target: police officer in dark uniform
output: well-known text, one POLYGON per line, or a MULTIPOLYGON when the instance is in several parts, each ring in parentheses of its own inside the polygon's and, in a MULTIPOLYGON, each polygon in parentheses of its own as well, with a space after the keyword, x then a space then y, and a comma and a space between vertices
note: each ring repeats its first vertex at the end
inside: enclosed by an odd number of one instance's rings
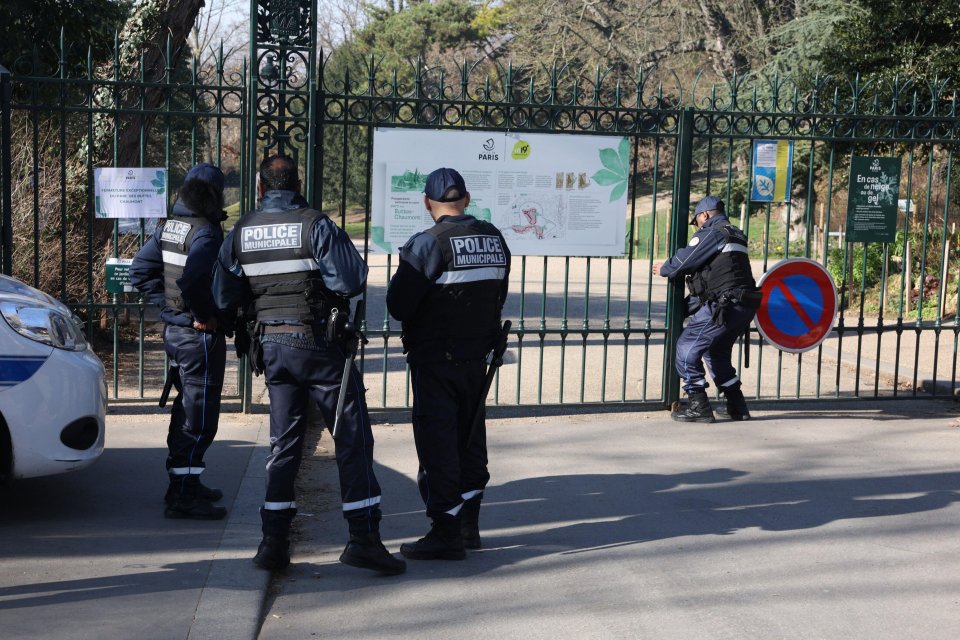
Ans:
MULTIPOLYGON (((270 452, 266 467, 266 497, 261 512, 263 538, 253 563, 266 570, 282 569, 290 563, 289 529, 296 510, 294 483, 301 463, 304 432, 308 422, 311 401, 318 404, 325 424, 332 425, 347 354, 342 343, 326 341, 326 323, 333 309, 349 314, 349 299, 363 292, 368 268, 347 235, 324 214, 310 208, 301 195, 296 163, 287 156, 270 156, 261 164, 259 178, 260 208, 245 215, 226 238, 214 271, 214 295, 221 312, 228 316, 251 305, 257 322, 253 343, 261 349, 262 362, 253 365, 263 369, 270 399, 270 452)), ((390 575, 405 572, 405 562, 388 554, 379 535, 381 491, 373 470, 373 440, 362 379, 355 367, 351 367, 348 391, 335 443, 340 479, 343 514, 349 525, 349 541, 339 561, 390 575)))
POLYGON ((754 317, 761 298, 753 277, 747 251, 747 238, 741 230, 730 223, 724 212, 724 202, 716 196, 707 196, 698 203, 690 223, 698 228, 688 244, 662 265, 655 265, 654 272, 671 279, 686 277, 690 295, 687 300, 689 319, 676 344, 676 367, 689 398, 687 408, 671 413, 672 419, 683 422, 714 422, 714 415, 706 391, 705 362, 715 383, 726 398, 726 412, 733 420, 748 420, 750 416, 741 388, 741 382, 732 363, 732 348, 754 317))
POLYGON ((164 347, 171 364, 169 375, 178 392, 173 404, 167 440, 168 450, 166 466, 169 477, 165 514, 167 518, 220 519, 226 515, 226 508, 212 504, 223 497, 221 490, 208 488, 200 482, 200 474, 205 470, 204 455, 217 433, 225 362, 225 340, 210 291, 212 269, 223 240, 222 228, 224 176, 218 167, 203 163, 190 169, 170 215, 138 252, 130 268, 131 283, 151 302, 159 306, 164 324, 164 347))
POLYGON ((483 411, 482 387, 485 375, 484 357, 491 351, 499 333, 501 312, 507 293, 511 257, 503 237, 495 226, 463 213, 471 198, 459 172, 445 167, 431 173, 426 180, 424 204, 436 224, 428 230, 414 235, 400 250, 400 262, 388 289, 387 304, 390 314, 402 322, 402 339, 410 368, 413 391, 412 423, 419 462, 418 483, 432 526, 428 534, 416 542, 401 544, 401 553, 409 559, 465 559, 465 548, 481 548, 478 519, 484 489, 489 479, 483 413, 471 439, 470 433, 476 410, 483 411))

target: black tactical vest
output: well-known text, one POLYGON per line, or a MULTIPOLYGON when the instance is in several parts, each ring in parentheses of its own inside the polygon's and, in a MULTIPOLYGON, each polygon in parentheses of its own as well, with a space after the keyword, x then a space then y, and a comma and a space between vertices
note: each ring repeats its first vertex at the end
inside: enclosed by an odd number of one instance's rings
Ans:
POLYGON ((689 277, 688 282, 691 294, 703 300, 714 300, 721 293, 729 290, 744 289, 754 290, 756 286, 752 273, 747 250, 747 238, 741 229, 729 224, 718 227, 725 236, 726 240, 719 254, 689 277))
POLYGON ((332 293, 325 287, 311 244, 311 232, 314 225, 324 214, 314 210, 305 208, 279 211, 255 211, 244 216, 234 229, 234 253, 247 277, 254 298, 257 320, 299 323, 315 325, 326 319, 334 306, 345 312, 349 312, 349 301, 332 293))
POLYGON ((182 276, 187 257, 195 235, 199 229, 211 223, 206 218, 187 216, 169 216, 165 221, 160 232, 160 242, 164 267, 164 286, 165 302, 168 307, 184 313, 188 312, 183 302, 177 282, 182 276))
POLYGON ((482 358, 492 347, 499 330, 504 280, 508 277, 509 253, 502 235, 492 224, 478 220, 464 224, 441 222, 425 232, 435 237, 442 252, 444 263, 443 273, 432 285, 419 307, 418 316, 403 324, 403 343, 412 363, 445 360, 466 360, 482 358))

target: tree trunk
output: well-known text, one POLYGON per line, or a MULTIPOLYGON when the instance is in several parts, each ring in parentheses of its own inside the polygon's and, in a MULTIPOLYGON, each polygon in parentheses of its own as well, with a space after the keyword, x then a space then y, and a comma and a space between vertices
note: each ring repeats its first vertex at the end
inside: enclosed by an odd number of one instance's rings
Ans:
MULTIPOLYGON (((102 77, 120 81, 165 83, 171 81, 170 75, 205 0, 139 0, 120 32, 116 66, 112 63, 101 69, 102 77)), ((86 194, 89 158, 93 166, 136 167, 140 161, 141 130, 148 133, 156 117, 156 111, 167 97, 167 90, 162 86, 118 90, 102 85, 95 93, 94 103, 105 110, 94 116, 92 135, 74 157, 70 179, 74 192, 86 194)), ((93 297, 103 290, 103 272, 98 267, 111 252, 112 221, 95 219, 92 228, 92 264, 84 266, 94 270, 93 297)), ((94 215, 87 211, 85 196, 82 205, 71 208, 79 214, 73 221, 74 233, 86 235, 86 215, 94 215)))
POLYGON ((712 66, 717 73, 724 77, 729 77, 734 73, 744 73, 748 68, 748 62, 745 56, 738 52, 731 42, 735 33, 732 25, 724 11, 724 3, 717 0, 697 0, 704 20, 703 28, 708 43, 707 48, 711 55, 712 66))

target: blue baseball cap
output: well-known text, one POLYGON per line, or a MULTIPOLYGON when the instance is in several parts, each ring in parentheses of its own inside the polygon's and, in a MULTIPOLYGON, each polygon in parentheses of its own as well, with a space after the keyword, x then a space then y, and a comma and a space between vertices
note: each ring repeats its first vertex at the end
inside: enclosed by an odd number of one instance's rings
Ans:
POLYGON ((424 190, 425 195, 431 200, 438 202, 455 202, 465 197, 468 193, 462 176, 456 170, 449 168, 439 168, 430 173, 427 177, 424 190), (456 192, 450 192, 453 188, 456 192))
POLYGON ((723 200, 716 196, 710 195, 700 200, 697 204, 694 212, 690 220, 690 224, 694 225, 697 216, 702 212, 716 210, 720 213, 724 213, 725 208, 723 200))
POLYGON ((199 180, 210 184, 221 192, 223 191, 225 184, 225 178, 223 172, 217 167, 208 163, 200 163, 191 168, 187 173, 185 177, 184 183, 194 180, 199 180))

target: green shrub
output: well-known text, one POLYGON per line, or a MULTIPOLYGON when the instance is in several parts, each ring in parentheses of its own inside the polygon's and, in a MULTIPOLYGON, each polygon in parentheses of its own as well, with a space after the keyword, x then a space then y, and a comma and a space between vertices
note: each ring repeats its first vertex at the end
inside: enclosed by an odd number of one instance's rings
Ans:
POLYGON ((847 264, 844 263, 844 249, 838 248, 831 249, 828 255, 827 268, 839 289, 845 284, 852 289, 858 289, 862 287, 871 287, 879 283, 883 273, 883 245, 874 243, 868 244, 860 244, 847 244, 848 248, 852 247, 852 251, 847 254, 847 264), (864 265, 864 252, 866 246, 866 262, 864 265))

